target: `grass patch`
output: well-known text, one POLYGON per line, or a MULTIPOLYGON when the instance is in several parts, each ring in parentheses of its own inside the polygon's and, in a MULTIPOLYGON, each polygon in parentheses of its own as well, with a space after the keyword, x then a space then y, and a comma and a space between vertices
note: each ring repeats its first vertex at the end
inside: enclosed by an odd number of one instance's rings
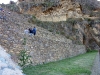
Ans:
POLYGON ((71 58, 66 59, 59 61, 55 62, 51 62, 46 64, 33 66, 28 66, 23 69, 24 73, 27 75, 90 75, 91 71, 91 68, 93 64, 94 59, 97 53, 98 52, 88 52, 88 53, 81 55, 71 58))

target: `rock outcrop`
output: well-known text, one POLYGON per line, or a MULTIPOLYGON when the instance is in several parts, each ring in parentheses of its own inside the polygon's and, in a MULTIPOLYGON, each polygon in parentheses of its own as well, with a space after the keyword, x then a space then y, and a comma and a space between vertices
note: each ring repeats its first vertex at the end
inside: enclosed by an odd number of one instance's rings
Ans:
MULTIPOLYGON (((82 18, 82 14, 83 16, 82 12, 81 7, 78 3, 75 3, 70 0, 60 0, 62 1, 57 1, 56 5, 55 3, 54 5, 56 6, 51 5, 50 7, 46 7, 45 4, 41 4, 41 0, 39 5, 35 5, 33 4, 32 6, 32 2, 30 5, 30 3, 26 3, 24 0, 24 2, 20 2, 19 4, 20 12, 26 14, 31 14, 36 16, 37 18, 38 19, 42 21, 55 21, 53 22, 62 21, 66 21, 67 18, 82 18), (28 10, 26 10, 27 7, 28 10), (23 8, 22 6, 23 4, 23 8)), ((50 4, 46 5, 49 6, 49 5, 50 4)))
POLYGON ((0 75, 24 75, 22 72, 21 68, 15 63, 13 61, 11 58, 11 56, 7 53, 6 53, 4 49, 0 46, 0 75))

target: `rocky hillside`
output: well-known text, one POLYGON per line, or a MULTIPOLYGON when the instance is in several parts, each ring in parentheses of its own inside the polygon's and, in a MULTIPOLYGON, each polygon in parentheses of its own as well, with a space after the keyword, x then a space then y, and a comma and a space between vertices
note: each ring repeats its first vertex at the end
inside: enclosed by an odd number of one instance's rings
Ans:
MULTIPOLYGON (((51 32, 50 32, 43 28, 39 27, 34 24, 32 24, 28 22, 28 18, 23 15, 24 14, 19 14, 15 12, 12 12, 7 9, 3 9, 6 11, 3 14, 7 15, 6 16, 6 20, 2 21, 2 20, 1 18, 0 31, 0 45, 4 47, 7 51, 8 52, 10 53, 15 61, 18 62, 18 58, 17 57, 21 50, 27 50, 27 53, 32 56, 31 62, 32 61, 34 65, 37 64, 41 64, 47 62, 59 60, 69 57, 75 56, 81 54, 85 53, 86 52, 85 47, 86 46, 82 45, 73 44, 71 40, 66 38, 66 37, 61 35, 55 34, 54 34, 51 32), (26 28, 30 28, 34 27, 35 25, 37 29, 37 34, 36 36, 32 36, 26 35, 25 36, 24 31, 26 28), (8 14, 8 12, 11 12, 11 14, 8 14)), ((0 14, 2 15, 2 13, 0 14)))
MULTIPOLYGON (((4 14, 6 14, 6 20, 3 22, 1 18, 0 23, 0 44, 12 55, 14 60, 17 62, 17 56, 20 52, 22 50, 27 50, 27 53, 32 56, 32 59, 31 59, 34 65, 37 64, 42 64, 42 63, 54 61, 63 59, 69 57, 75 56, 86 52, 85 47, 90 50, 91 49, 98 49, 100 45, 100 19, 97 17, 84 17, 81 7, 82 6, 78 3, 74 3, 70 0, 62 0, 55 6, 51 6, 55 4, 53 4, 48 7, 44 8, 46 6, 43 4, 35 4, 35 5, 31 3, 29 4, 24 1, 21 2, 23 3, 19 3, 19 6, 15 6, 11 5, 11 7, 7 5, 4 9, 5 10, 4 14), (27 28, 32 28, 35 26, 37 29, 37 35, 35 36, 24 35, 24 30, 27 28), (8 6, 11 9, 9 10, 7 9, 8 6), (11 14, 8 14, 8 12, 11 12, 11 14), (17 12, 14 12, 15 9, 17 12), (11 10, 13 10, 14 11, 10 11, 11 10), (30 16, 28 15, 31 14, 30 16), (28 9, 27 7, 28 5, 28 9), (97 46, 98 44, 98 48, 97 46)), ((1 15, 2 15, 1 11, 0 14, 1 15)))
MULTIPOLYGON (((48 6, 44 5, 40 3, 39 5, 35 6, 35 5, 30 8, 31 9, 25 12, 27 14, 31 14, 35 16, 38 20, 45 21, 51 21, 48 24, 50 23, 51 25, 50 25, 46 27, 42 25, 39 25, 49 30, 52 30, 48 27, 51 27, 52 24, 53 31, 54 30, 55 30, 57 34, 60 30, 61 34, 63 32, 64 35, 68 38, 72 39, 75 43, 77 42, 79 44, 85 44, 89 50, 90 49, 98 49, 97 47, 95 48, 96 45, 94 44, 96 41, 97 45, 100 45, 99 42, 100 39, 98 38, 100 37, 99 34, 99 28, 100 30, 99 25, 100 21, 99 17, 100 13, 98 8, 99 8, 98 2, 95 0, 67 0, 68 1, 64 0, 59 0, 56 4, 52 4, 48 6), (60 23, 59 22, 61 21, 65 21, 60 23), (88 42, 86 45, 86 40, 88 42), (67 20, 67 23, 64 22, 67 20), (94 43, 94 38, 95 38, 95 42, 94 43), (54 23, 54 22, 58 22, 58 23, 54 23), (96 40, 98 40, 98 44, 97 42, 96 40), (92 39, 93 41, 91 41, 92 39), (73 19, 70 19, 71 18, 73 19), (56 26, 53 26, 54 25, 56 26), (61 28, 58 28, 59 27, 61 28)), ((36 22, 34 20, 34 16, 32 20, 35 25, 36 22)), ((25 11, 24 9, 21 10, 25 11)), ((44 23, 42 22, 41 22, 39 23, 44 23)))

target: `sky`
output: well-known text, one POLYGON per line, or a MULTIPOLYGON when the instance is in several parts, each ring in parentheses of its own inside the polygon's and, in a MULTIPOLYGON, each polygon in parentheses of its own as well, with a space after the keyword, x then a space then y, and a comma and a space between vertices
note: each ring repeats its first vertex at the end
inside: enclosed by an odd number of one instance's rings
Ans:
POLYGON ((15 2, 19 0, 0 0, 0 4, 4 3, 5 4, 9 4, 10 1, 14 1, 15 2))

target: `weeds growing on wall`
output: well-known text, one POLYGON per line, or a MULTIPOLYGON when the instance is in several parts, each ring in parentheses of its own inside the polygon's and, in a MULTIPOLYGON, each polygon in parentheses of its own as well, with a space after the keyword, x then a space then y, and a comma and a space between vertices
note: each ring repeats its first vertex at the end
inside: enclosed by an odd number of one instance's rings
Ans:
POLYGON ((23 43, 21 44, 23 44, 25 49, 20 51, 19 58, 18 56, 19 60, 19 65, 22 67, 26 67, 24 66, 28 65, 32 63, 30 59, 31 57, 32 56, 28 55, 27 51, 25 50, 27 50, 25 46, 26 46, 27 40, 26 38, 23 38, 23 43))
POLYGON ((22 67, 26 67, 24 66, 28 65, 32 63, 30 59, 31 55, 30 57, 25 50, 21 50, 19 56, 19 61, 20 59, 19 65, 22 67))

